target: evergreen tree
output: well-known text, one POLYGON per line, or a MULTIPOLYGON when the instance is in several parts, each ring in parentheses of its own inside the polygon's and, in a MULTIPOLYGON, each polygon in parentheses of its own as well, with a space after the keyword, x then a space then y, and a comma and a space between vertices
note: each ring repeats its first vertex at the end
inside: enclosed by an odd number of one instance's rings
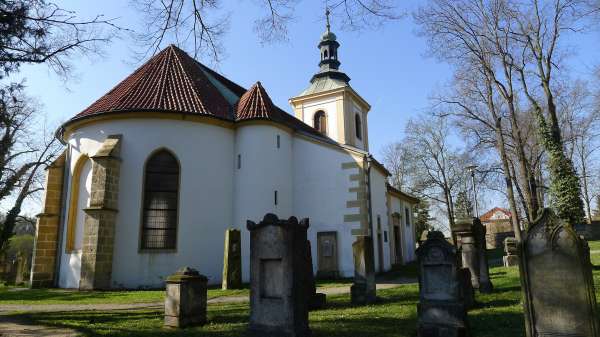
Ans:
POLYGON ((473 216, 473 205, 471 201, 468 196, 466 191, 460 191, 457 196, 455 204, 455 214, 457 219, 464 218, 469 218, 473 216))
POLYGON ((416 205, 415 209, 416 215, 415 224, 416 238, 419 239, 424 231, 432 230, 431 222, 432 218, 429 213, 430 211, 430 205, 428 201, 422 198, 419 203, 416 205))

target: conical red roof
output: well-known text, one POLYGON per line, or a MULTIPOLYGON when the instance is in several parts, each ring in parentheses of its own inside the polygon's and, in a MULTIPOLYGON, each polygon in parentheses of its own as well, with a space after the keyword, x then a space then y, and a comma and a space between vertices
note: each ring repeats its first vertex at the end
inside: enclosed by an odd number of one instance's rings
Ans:
POLYGON ((280 113, 275 107, 270 98, 263 87, 260 82, 257 82, 245 93, 241 96, 236 109, 236 120, 241 120, 257 118, 273 118, 275 114, 280 113))
POLYGON ((194 59, 178 48, 171 45, 156 55, 97 101, 75 117, 108 112, 125 111, 165 111, 209 115, 224 118, 231 118, 232 106, 227 100, 211 82, 207 74, 194 59))

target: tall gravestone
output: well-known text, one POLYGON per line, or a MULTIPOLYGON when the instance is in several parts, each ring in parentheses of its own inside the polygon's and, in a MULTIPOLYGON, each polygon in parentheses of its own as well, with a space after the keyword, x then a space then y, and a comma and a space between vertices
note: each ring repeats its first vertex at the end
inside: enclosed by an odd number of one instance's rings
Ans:
POLYGON ((477 254, 478 252, 479 274, 479 291, 482 293, 489 293, 493 291, 493 285, 490 279, 489 272, 489 266, 487 257, 486 240, 486 228, 482 223, 479 218, 473 218, 473 231, 475 239, 477 254))
POLYGON ((235 229, 228 229, 225 233, 224 256, 224 260, 222 280, 222 289, 226 290, 229 289, 242 289, 241 256, 241 234, 239 230, 235 229))
POLYGON ((351 303, 362 305, 372 303, 376 301, 376 286, 374 260, 373 243, 372 237, 366 236, 357 236, 355 241, 352 246, 353 250, 353 256, 355 272, 354 281, 351 287, 351 303))
POLYGON ((589 253, 589 248, 586 241, 577 236, 571 226, 558 219, 550 209, 544 209, 540 216, 528 229, 520 245, 521 273, 524 295, 524 307, 527 337, 596 337, 600 336, 596 312, 596 302, 589 253))
POLYGON ((304 219, 299 222, 294 216, 286 220, 280 220, 275 214, 267 214, 259 224, 247 221, 247 228, 250 232, 250 319, 248 331, 250 336, 263 337, 298 337, 311 336, 308 321, 308 301, 306 295, 306 285, 309 281, 306 272, 306 258, 308 219, 304 219))
POLYGON ((428 234, 428 238, 416 251, 418 259, 419 273, 419 295, 417 333, 417 337, 464 337, 469 335, 466 317, 466 312, 456 251, 455 247, 446 241, 443 234, 437 231, 433 231, 428 234))
POLYGON ((480 256, 477 245, 475 234, 473 230, 473 225, 472 218, 460 218, 455 221, 453 232, 456 239, 456 245, 460 253, 462 267, 469 269, 473 288, 479 289, 480 285, 480 261, 479 263, 480 256))

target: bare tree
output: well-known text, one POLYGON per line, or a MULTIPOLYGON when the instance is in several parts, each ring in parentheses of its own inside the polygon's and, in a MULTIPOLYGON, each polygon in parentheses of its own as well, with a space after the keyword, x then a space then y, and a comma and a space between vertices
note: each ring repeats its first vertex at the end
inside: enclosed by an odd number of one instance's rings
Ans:
POLYGON ((43 0, 0 1, 0 15, 2 23, 0 27, 0 67, 6 75, 18 70, 20 65, 26 63, 44 63, 61 75, 68 73, 71 67, 68 60, 75 55, 88 55, 100 53, 103 45, 110 41, 122 28, 116 25, 113 19, 105 19, 101 14, 89 19, 81 19, 74 12, 63 9, 54 3, 43 0))
POLYGON ((23 87, 18 84, 13 84, 0 90, 0 201, 11 201, 11 206, 3 220, 0 230, 0 252, 5 249, 8 241, 12 235, 24 202, 26 198, 41 190, 40 170, 50 163, 58 151, 56 140, 51 134, 41 134, 35 127, 39 122, 36 118, 37 111, 35 107, 23 93, 23 87))
POLYGON ((409 178, 412 162, 412 156, 408 147, 399 142, 395 142, 386 145, 382 150, 383 156, 383 162, 385 166, 391 173, 390 184, 396 188, 402 190, 412 190, 412 188, 409 184, 409 178))
MULTIPOLYGON (((214 62, 218 63, 222 58, 225 51, 222 40, 228 29, 230 16, 222 7, 222 1, 216 0, 131 0, 135 8, 142 13, 145 31, 135 34, 136 40, 144 47, 143 57, 156 52, 171 43, 193 52, 195 57, 207 55, 214 62)), ((391 0, 344 0, 332 1, 322 0, 323 7, 328 8, 334 16, 341 18, 345 27, 352 29, 362 29, 383 24, 385 22, 401 18, 395 2, 391 0)), ((254 20, 254 30, 261 43, 273 43, 279 41, 286 40, 288 36, 288 25, 293 21, 295 9, 300 0, 254 0, 255 4, 261 9, 263 14, 254 20)))

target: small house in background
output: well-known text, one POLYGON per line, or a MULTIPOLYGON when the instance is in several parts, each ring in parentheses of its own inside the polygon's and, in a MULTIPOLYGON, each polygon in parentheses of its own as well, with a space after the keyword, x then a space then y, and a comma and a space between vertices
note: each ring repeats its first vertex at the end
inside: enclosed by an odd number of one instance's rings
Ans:
POLYGON ((502 247, 504 239, 507 237, 514 237, 514 231, 513 231, 510 218, 511 214, 509 210, 500 207, 496 207, 483 214, 480 218, 481 221, 486 228, 486 248, 491 249, 502 247))

